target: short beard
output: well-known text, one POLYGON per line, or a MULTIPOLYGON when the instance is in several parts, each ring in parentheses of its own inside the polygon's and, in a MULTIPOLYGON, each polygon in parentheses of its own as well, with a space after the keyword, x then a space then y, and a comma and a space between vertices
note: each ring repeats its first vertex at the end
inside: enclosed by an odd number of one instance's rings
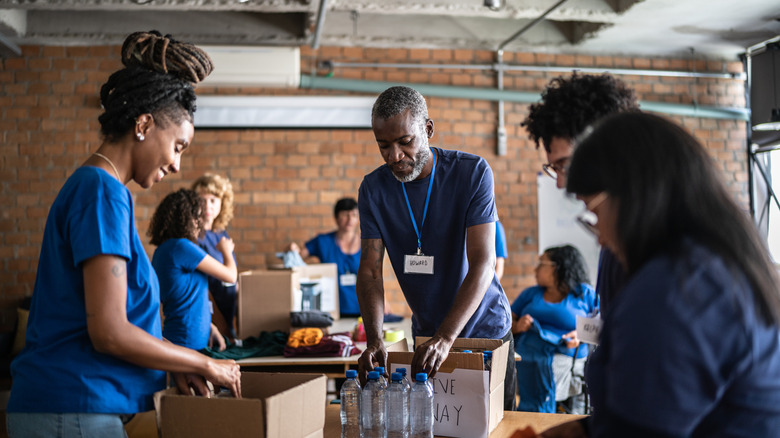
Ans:
POLYGON ((427 146, 418 152, 415 156, 415 163, 411 171, 408 175, 404 176, 399 176, 392 172, 395 178, 402 183, 410 182, 415 180, 419 176, 429 160, 430 156, 430 151, 427 146))

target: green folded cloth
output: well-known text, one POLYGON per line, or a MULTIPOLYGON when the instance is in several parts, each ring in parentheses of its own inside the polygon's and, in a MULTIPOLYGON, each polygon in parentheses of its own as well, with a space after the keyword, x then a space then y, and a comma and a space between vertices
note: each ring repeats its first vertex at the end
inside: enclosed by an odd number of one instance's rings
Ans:
POLYGON ((204 348, 199 352, 216 359, 232 359, 236 360, 253 357, 278 356, 282 356, 289 334, 279 330, 271 332, 262 331, 258 337, 250 337, 243 340, 240 346, 233 344, 229 345, 224 351, 218 351, 211 348, 204 348))

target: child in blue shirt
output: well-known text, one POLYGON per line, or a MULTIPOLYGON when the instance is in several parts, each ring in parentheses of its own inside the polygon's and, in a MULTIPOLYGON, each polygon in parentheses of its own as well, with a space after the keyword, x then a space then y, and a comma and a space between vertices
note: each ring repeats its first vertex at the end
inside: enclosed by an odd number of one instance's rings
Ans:
POLYGON ((152 244, 158 246, 151 261, 160 281, 160 296, 164 315, 163 336, 173 343, 197 350, 212 346, 220 350, 225 348, 225 339, 211 320, 211 308, 209 299, 208 276, 232 283, 236 282, 237 270, 232 254, 234 244, 231 238, 222 238, 216 246, 223 255, 223 263, 209 255, 196 243, 203 224, 204 202, 194 190, 181 189, 166 196, 155 211, 148 232, 152 244))

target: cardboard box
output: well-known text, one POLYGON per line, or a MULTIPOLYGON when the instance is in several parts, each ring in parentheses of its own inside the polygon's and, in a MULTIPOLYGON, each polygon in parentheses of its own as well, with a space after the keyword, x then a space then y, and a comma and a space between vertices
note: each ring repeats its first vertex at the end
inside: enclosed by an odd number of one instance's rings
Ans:
POLYGON ((295 438, 322 438, 325 421, 326 391, 327 378, 320 374, 262 373, 244 372, 242 376, 242 399, 228 398, 209 398, 180 395, 172 388, 156 393, 154 399, 160 438, 205 438, 222 437, 295 438))
MULTIPOLYGON (((507 358, 510 353, 508 344, 503 344, 502 340, 460 338, 455 340, 448 356, 433 379, 434 393, 434 433, 438 436, 458 437, 465 438, 488 437, 502 419, 504 412, 504 386, 507 358), (490 371, 485 371, 483 355, 484 350, 493 351, 490 371), (462 353, 461 350, 470 350, 474 353, 462 353)), ((388 361, 391 372, 402 366, 410 367, 414 352, 402 352, 388 351, 388 361)), ((430 338, 417 337, 415 345, 419 345, 430 338)))
POLYGON ((301 282, 317 283, 319 309, 330 313, 334 319, 339 319, 338 294, 338 274, 336 264, 314 264, 288 269, 256 270, 239 273, 239 287, 237 305, 237 336, 242 339, 251 336, 258 336, 261 331, 272 331, 277 330, 290 331, 290 311, 301 311, 301 282))

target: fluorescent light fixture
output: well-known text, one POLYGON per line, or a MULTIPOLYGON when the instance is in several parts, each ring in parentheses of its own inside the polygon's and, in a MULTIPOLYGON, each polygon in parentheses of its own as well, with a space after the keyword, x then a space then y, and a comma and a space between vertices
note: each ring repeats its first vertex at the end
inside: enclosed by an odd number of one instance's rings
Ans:
POLYGON ((771 111, 771 116, 768 122, 758 124, 752 127, 752 130, 757 131, 780 131, 780 108, 773 108, 771 111))

